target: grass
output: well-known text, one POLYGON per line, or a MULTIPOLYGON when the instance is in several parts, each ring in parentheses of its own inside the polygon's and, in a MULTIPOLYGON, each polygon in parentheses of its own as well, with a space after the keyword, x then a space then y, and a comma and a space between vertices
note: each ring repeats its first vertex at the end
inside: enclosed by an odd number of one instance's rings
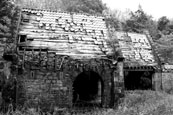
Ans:
POLYGON ((115 110, 117 115, 169 115, 173 114, 173 97, 170 95, 162 92, 146 91, 130 91, 132 92, 127 92, 123 102, 120 104, 117 110, 115 110))
MULTIPOLYGON (((143 91, 137 90, 135 91, 130 91, 126 92, 126 94, 125 98, 121 99, 121 101, 116 108, 109 109, 101 108, 103 109, 97 108, 93 109, 95 110, 87 111, 77 111, 72 113, 71 109, 69 113, 69 111, 66 111, 62 114, 65 115, 72 115, 70 114, 77 115, 172 115, 173 113, 173 96, 169 94, 163 92, 147 91, 143 91)), ((40 115, 41 112, 34 109, 30 109, 23 111, 19 111, 11 112, 11 114, 9 112, 5 115, 40 115)), ((58 115, 60 114, 56 112, 55 111, 53 115, 58 115)), ((42 115, 46 115, 44 112, 42 115)), ((50 115, 50 113, 47 113, 47 115, 50 115)), ((6 114, 0 114, 0 115, 4 115, 6 114)))

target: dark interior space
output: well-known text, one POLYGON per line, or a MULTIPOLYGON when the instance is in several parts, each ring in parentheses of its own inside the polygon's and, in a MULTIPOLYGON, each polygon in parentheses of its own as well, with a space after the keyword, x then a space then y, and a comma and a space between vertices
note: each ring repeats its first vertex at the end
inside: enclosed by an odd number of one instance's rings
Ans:
POLYGON ((81 106, 81 103, 84 107, 86 103, 88 107, 89 104, 100 104, 101 106, 101 100, 103 89, 103 82, 101 78, 96 72, 90 71, 86 71, 81 73, 76 77, 76 78, 73 84, 73 105, 76 106, 80 104, 81 106))
POLYGON ((19 40, 20 44, 22 42, 26 42, 26 37, 28 36, 24 35, 20 35, 20 42, 19 40))
POLYGON ((128 90, 147 90, 152 89, 152 76, 154 72, 153 71, 149 71, 145 70, 147 71, 125 71, 124 73, 124 77, 125 89, 128 90))

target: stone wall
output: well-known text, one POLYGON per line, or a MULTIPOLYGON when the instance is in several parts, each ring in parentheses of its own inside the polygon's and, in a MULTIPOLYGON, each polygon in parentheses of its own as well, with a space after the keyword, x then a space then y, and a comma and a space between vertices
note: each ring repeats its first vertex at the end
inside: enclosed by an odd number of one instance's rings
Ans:
POLYGON ((162 72, 158 72, 154 73, 152 80, 153 78, 152 83, 153 81, 152 85, 153 83, 153 89, 157 91, 164 91, 168 93, 173 93, 173 72, 168 71, 166 72, 165 70, 164 72, 160 73, 162 72))
POLYGON ((168 93, 171 93, 172 95, 173 91, 173 72, 165 72, 163 73, 162 74, 162 82, 163 90, 168 93))
POLYGON ((71 103, 70 100, 71 100, 69 96, 71 95, 71 82, 69 77, 62 72, 55 72, 32 70, 26 70, 28 71, 24 73, 24 79, 27 103, 29 107, 31 104, 33 108, 33 104, 36 108, 39 104, 40 106, 48 104, 47 105, 48 107, 52 107, 50 105, 54 106, 55 105, 60 107, 63 106, 67 106, 71 103))
POLYGON ((111 94, 110 90, 112 85, 111 83, 111 79, 113 71, 113 69, 109 66, 111 65, 109 61, 99 60, 101 61, 90 61, 92 60, 86 61, 77 61, 73 60, 73 64, 68 65, 68 63, 64 63, 61 69, 59 70, 53 70, 35 69, 27 68, 27 66, 25 63, 25 69, 23 73, 20 76, 23 82, 25 95, 25 100, 23 100, 26 106, 29 107, 39 107, 43 108, 50 109, 55 106, 60 107, 70 107, 72 106, 72 102, 73 94, 72 96, 73 91, 72 86, 75 79, 78 75, 84 71, 86 71, 90 70, 95 72, 99 74, 104 82, 104 88, 102 94, 102 104, 104 107, 108 107, 110 103, 111 99, 111 94))
POLYGON ((72 95, 73 91, 72 86, 75 79, 78 75, 84 71, 88 71, 89 70, 93 71, 99 75, 104 83, 103 87, 102 96, 102 105, 105 107, 112 105, 110 102, 114 102, 114 98, 110 96, 114 95, 113 68, 111 68, 113 62, 107 56, 112 55, 112 49, 108 45, 106 41, 108 38, 107 28, 106 27, 104 17, 83 14, 77 13, 59 12, 33 9, 22 9, 18 37, 18 45, 17 50, 19 58, 21 62, 21 68, 24 68, 24 72, 21 73, 20 78, 22 84, 24 89, 25 95, 25 103, 28 107, 29 105, 36 107, 40 105, 44 105, 48 104, 49 108, 53 106, 64 107, 72 107, 72 95))
POLYGON ((155 72, 152 77, 152 81, 153 89, 157 91, 161 91, 162 89, 162 73, 160 72, 155 72))

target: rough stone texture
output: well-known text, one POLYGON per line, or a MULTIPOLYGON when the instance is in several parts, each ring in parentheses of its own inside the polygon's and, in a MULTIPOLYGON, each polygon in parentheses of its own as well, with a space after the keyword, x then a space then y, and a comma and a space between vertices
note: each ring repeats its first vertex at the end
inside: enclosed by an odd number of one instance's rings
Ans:
POLYGON ((172 95, 173 91, 173 72, 165 72, 163 73, 162 74, 162 80, 163 90, 168 93, 171 93, 172 95))
POLYGON ((69 89, 71 85, 68 81, 68 78, 65 76, 61 76, 59 75, 63 73, 61 72, 52 72, 33 70, 26 70, 29 71, 24 74, 25 78, 25 86, 26 90, 27 100, 30 100, 34 102, 35 103, 41 104, 45 101, 46 103, 46 99, 48 102, 52 101, 51 104, 54 104, 60 106, 64 105, 68 105, 69 99, 68 101, 68 96, 70 92, 69 89), (57 98, 55 102, 54 99, 54 98, 57 98), (64 78, 61 78, 62 77, 64 78))
MULTIPOLYGON (((72 92, 73 94, 72 86, 75 79, 80 73, 84 71, 91 70, 99 74, 104 82, 104 89, 102 93, 102 105, 105 107, 109 107, 111 96, 111 91, 110 93, 111 85, 111 80, 113 69, 109 66, 112 64, 108 61, 104 60, 96 61, 92 60, 84 61, 77 61, 72 59, 71 61, 67 62, 68 63, 63 63, 61 70, 48 70, 38 69, 40 70, 34 69, 30 69, 25 63, 25 70, 22 75, 21 80, 22 79, 25 91, 25 99, 25 105, 29 107, 36 107, 40 106, 42 108, 50 109, 55 106, 60 107, 71 107, 72 105, 72 99, 73 97, 72 92), (93 63, 88 63, 91 62, 93 63)), ((66 58, 65 62, 68 60, 71 60, 66 58)))
POLYGON ((24 102, 26 106, 36 107, 41 106, 39 107, 50 109, 55 106, 62 107, 71 107, 72 105, 73 91, 72 86, 75 79, 81 72, 91 70, 99 74, 104 82, 104 87, 101 100, 104 107, 108 107, 110 105, 110 101, 115 101, 110 98, 115 93, 110 90, 114 83, 110 81, 113 79, 113 74, 112 61, 106 57, 111 53, 111 51, 106 42, 106 39, 108 39, 107 30, 104 19, 104 17, 84 14, 76 13, 60 12, 43 10, 29 9, 22 9, 21 14, 20 24, 18 43, 18 51, 20 63, 21 68, 25 68, 23 72, 22 71, 20 77, 23 84, 23 88, 25 93, 25 97, 24 102))
POLYGON ((162 73, 161 72, 157 72, 153 74, 152 81, 153 85, 153 89, 157 91, 161 91, 162 89, 162 73))

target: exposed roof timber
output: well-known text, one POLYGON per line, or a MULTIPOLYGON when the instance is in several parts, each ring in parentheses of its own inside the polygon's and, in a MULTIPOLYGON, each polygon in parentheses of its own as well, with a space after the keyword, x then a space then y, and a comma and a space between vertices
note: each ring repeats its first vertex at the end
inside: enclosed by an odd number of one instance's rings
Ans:
POLYGON ((67 55, 75 58, 100 58, 105 57, 111 53, 111 51, 108 47, 105 38, 106 40, 108 36, 107 33, 106 23, 105 25, 104 17, 100 16, 91 15, 80 13, 63 12, 59 11, 42 10, 38 9, 29 9, 26 8, 22 9, 22 19, 27 19, 29 20, 25 22, 21 22, 24 20, 20 20, 20 30, 18 34, 19 35, 26 35, 26 38, 21 37, 19 36, 20 39, 18 43, 18 48, 20 53, 23 53, 24 48, 25 50, 29 49, 28 51, 41 48, 42 49, 47 49, 47 51, 51 51, 56 53, 58 55, 67 55), (73 29, 75 29, 78 31, 73 31, 73 29))
POLYGON ((127 67, 128 66, 124 67, 124 70, 127 71, 154 71, 156 69, 152 66, 131 66, 127 67))

